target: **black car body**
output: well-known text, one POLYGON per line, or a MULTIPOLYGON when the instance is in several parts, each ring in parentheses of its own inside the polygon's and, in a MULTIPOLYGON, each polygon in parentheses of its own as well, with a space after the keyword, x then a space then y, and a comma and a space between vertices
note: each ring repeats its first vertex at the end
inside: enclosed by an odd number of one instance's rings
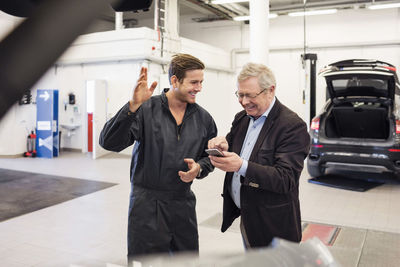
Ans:
POLYGON ((330 98, 326 103, 321 113, 313 119, 310 127, 311 145, 307 163, 309 175, 315 177, 323 175, 329 170, 383 173, 391 172, 400 179, 400 131, 399 108, 399 84, 395 67, 388 63, 375 60, 353 59, 337 62, 329 65, 319 73, 325 78, 330 98))

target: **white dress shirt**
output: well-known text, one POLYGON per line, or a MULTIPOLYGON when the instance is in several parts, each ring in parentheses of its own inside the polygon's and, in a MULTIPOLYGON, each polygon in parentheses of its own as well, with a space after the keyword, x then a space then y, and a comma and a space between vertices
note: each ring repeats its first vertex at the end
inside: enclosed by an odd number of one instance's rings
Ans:
POLYGON ((240 208, 240 191, 241 185, 240 180, 240 176, 245 176, 247 171, 248 163, 248 159, 249 159, 260 132, 266 120, 268 115, 272 108, 275 102, 275 96, 270 106, 259 118, 255 120, 254 118, 250 116, 250 120, 248 128, 240 154, 240 156, 243 160, 241 167, 238 172, 234 172, 231 187, 230 193, 233 200, 238 208, 240 208))

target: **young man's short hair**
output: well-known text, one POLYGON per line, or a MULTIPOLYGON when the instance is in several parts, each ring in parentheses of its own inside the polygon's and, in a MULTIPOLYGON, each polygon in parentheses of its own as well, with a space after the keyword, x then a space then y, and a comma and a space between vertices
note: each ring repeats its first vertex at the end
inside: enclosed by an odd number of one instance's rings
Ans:
POLYGON ((202 70, 205 68, 204 63, 197 58, 191 55, 187 54, 177 54, 172 57, 172 58, 169 69, 169 81, 174 74, 180 82, 182 82, 185 77, 186 71, 193 70, 202 70))

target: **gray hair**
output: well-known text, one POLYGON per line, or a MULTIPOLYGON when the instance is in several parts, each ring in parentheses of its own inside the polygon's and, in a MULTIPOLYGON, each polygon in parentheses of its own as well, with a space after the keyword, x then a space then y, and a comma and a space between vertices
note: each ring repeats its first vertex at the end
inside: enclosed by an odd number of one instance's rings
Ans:
POLYGON ((262 64, 252 63, 246 63, 248 64, 244 65, 237 79, 238 83, 248 79, 249 78, 253 77, 257 77, 258 79, 259 86, 260 86, 262 90, 266 89, 272 86, 276 87, 276 80, 274 75, 272 71, 266 66, 262 64))

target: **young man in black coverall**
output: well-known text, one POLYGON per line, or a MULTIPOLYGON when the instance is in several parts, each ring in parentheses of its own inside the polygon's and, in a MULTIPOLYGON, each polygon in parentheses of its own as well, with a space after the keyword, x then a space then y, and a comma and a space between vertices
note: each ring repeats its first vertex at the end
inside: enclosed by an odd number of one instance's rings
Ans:
POLYGON ((210 114, 196 103, 196 94, 200 92, 202 88, 204 64, 198 59, 188 54, 178 54, 173 57, 169 70, 169 77, 171 88, 159 95, 151 96, 158 83, 153 82, 149 88, 147 81, 147 69, 142 67, 140 75, 131 100, 121 108, 117 114, 105 124, 100 137, 100 145, 108 150, 119 152, 134 143, 131 165, 131 189, 128 224, 128 259, 138 255, 182 251, 191 251, 198 252, 198 234, 195 207, 196 201, 195 196, 190 187, 194 178, 203 178, 214 169, 205 151, 208 141, 217 135, 216 125, 210 114))

